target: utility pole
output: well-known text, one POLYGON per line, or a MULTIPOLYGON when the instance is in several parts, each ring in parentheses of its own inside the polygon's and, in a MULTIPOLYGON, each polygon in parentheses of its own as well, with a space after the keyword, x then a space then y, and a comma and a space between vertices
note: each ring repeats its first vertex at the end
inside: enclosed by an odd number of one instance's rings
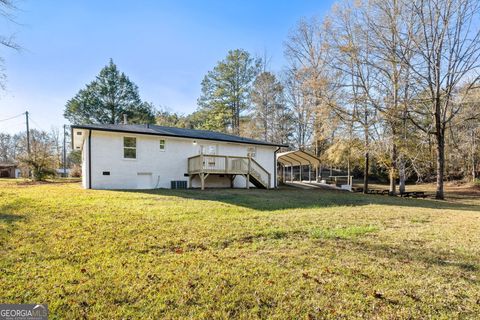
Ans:
POLYGON ((65 178, 67 176, 66 169, 66 125, 64 125, 63 128, 63 172, 65 178))
MULTIPOLYGON (((30 155, 31 151, 30 146, 30 140, 29 123, 29 112, 27 111, 25 112, 26 120, 26 129, 27 147, 27 154, 29 159, 30 159, 30 155)), ((28 177, 29 179, 31 176, 31 172, 29 168, 27 173, 28 177)))
POLYGON ((25 112, 26 120, 26 126, 27 144, 27 152, 30 157, 30 140, 29 123, 29 112, 27 111, 25 112))

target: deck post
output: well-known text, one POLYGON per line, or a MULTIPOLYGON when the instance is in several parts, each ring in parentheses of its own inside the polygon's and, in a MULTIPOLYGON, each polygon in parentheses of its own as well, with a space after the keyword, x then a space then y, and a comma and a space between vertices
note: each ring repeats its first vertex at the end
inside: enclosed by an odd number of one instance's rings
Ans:
POLYGON ((245 176, 246 180, 246 189, 249 189, 249 180, 250 174, 248 174, 245 176))
POLYGON ((189 177, 188 188, 192 189, 190 188, 192 188, 192 183, 193 175, 190 174, 189 177))
POLYGON ((248 155, 248 167, 246 179, 246 188, 249 189, 249 182, 251 181, 249 181, 251 169, 251 157, 252 156, 248 155))
POLYGON ((205 188, 205 180, 204 173, 200 173, 199 175, 201 180, 201 190, 204 190, 205 188))
POLYGON ((290 168, 290 176, 291 180, 289 181, 293 182, 294 181, 293 174, 293 164, 290 168))
POLYGON ((309 182, 311 182, 311 165, 309 165, 309 182))

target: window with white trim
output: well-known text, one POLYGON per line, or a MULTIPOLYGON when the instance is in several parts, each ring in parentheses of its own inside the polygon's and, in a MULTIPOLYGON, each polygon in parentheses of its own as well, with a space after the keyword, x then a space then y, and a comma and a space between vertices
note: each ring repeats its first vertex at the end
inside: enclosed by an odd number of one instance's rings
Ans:
POLYGON ((162 138, 159 142, 160 151, 164 152, 165 150, 166 145, 166 141, 163 139, 162 138))
POLYGON ((123 140, 124 158, 127 159, 136 159, 136 138, 134 137, 124 137, 123 140))
POLYGON ((216 155, 217 153, 217 145, 200 145, 200 152, 201 154, 210 155, 216 155))

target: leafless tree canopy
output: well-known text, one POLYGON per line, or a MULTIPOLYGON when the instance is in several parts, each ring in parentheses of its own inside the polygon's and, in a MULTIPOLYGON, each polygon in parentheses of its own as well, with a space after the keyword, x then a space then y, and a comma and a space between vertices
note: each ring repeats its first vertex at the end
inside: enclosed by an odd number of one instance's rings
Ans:
POLYGON ((413 174, 420 180, 436 176, 437 186, 437 198, 443 198, 443 183, 446 173, 450 176, 466 176, 469 171, 474 177, 478 169, 478 149, 470 149, 468 165, 455 158, 454 150, 463 140, 478 145, 478 112, 474 111, 478 96, 480 57, 479 2, 472 0, 371 0, 367 1, 346 1, 336 4, 329 15, 322 20, 314 19, 300 21, 285 45, 285 53, 290 62, 289 72, 298 80, 297 92, 307 92, 303 97, 311 111, 308 120, 295 119, 302 122, 295 127, 311 126, 312 137, 301 145, 311 144, 313 150, 326 122, 331 124, 330 116, 340 120, 330 132, 342 132, 341 138, 331 135, 327 145, 333 146, 347 139, 363 140, 364 158, 358 165, 366 168, 363 175, 368 176, 369 161, 371 156, 377 168, 384 168, 390 180, 390 192, 395 194, 397 181, 400 180, 400 192, 405 191, 405 180, 413 174))

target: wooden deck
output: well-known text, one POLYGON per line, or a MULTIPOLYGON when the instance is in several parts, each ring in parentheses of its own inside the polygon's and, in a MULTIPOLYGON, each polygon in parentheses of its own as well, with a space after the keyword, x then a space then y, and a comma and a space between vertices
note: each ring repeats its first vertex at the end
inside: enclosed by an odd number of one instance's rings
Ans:
POLYGON ((196 174, 200 177, 202 191, 205 187, 205 181, 209 175, 227 175, 230 179, 232 188, 234 180, 237 175, 241 175, 245 177, 246 181, 246 188, 249 188, 249 182, 253 183, 256 187, 270 189, 271 174, 252 158, 248 157, 217 155, 205 155, 201 154, 188 158, 188 164, 189 184, 190 188, 192 184, 191 181, 196 174))

